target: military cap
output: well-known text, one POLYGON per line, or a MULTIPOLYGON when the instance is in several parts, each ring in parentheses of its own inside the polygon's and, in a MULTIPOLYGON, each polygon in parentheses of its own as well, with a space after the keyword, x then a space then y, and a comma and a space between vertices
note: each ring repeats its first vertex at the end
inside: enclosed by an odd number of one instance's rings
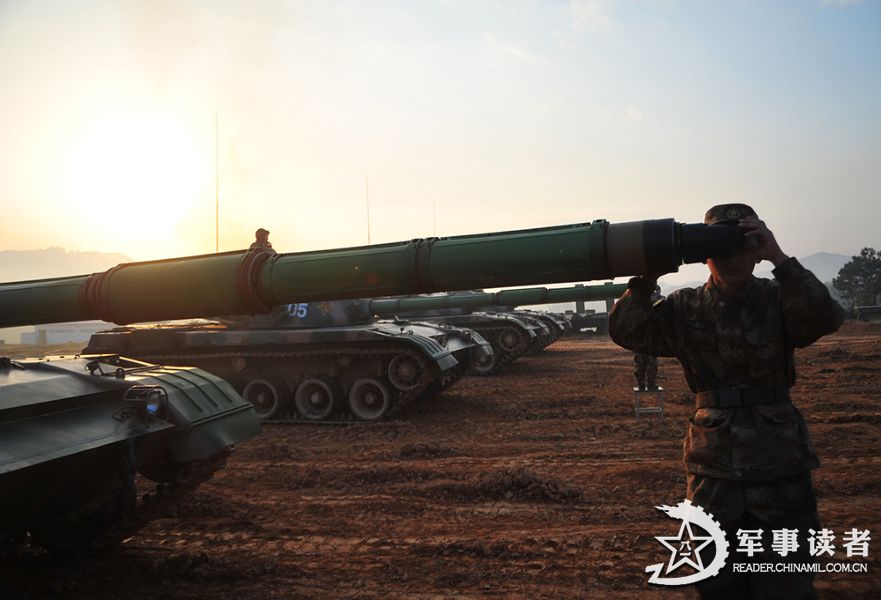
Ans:
POLYGON ((263 228, 259 228, 255 233, 255 236, 258 237, 262 234, 265 235, 269 235, 269 231, 263 228))
POLYGON ((706 213, 704 219, 704 224, 710 225, 721 224, 736 224, 740 219, 751 216, 757 217, 756 212, 748 205, 736 203, 718 205, 711 207, 706 213))

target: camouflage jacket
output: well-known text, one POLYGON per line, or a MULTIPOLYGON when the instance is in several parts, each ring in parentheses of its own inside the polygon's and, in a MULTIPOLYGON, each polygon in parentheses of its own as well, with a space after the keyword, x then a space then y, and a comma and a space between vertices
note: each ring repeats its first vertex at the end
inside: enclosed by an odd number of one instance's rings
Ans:
MULTIPOLYGON (((631 279, 628 290, 609 313, 610 336, 618 344, 633 351, 679 359, 689 386, 695 392, 738 386, 775 385, 794 385, 793 348, 808 346, 822 336, 836 331, 843 322, 844 311, 830 296, 825 286, 792 257, 773 270, 775 280, 751 278, 734 298, 723 298, 711 278, 704 286, 674 291, 667 299, 652 304, 650 286, 641 278, 631 279)), ((699 408, 690 419, 689 431, 684 443, 684 458, 688 472, 728 479, 760 481, 790 476, 819 465, 800 412, 790 403, 728 408, 699 408)))

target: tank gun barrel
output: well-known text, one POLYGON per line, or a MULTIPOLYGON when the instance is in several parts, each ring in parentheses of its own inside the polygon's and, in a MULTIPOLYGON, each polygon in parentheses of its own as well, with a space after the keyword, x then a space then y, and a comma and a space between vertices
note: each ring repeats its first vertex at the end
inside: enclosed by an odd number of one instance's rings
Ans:
POLYGON ((603 285, 556 288, 535 287, 504 290, 493 292, 470 293, 461 295, 455 294, 401 298, 384 298, 372 300, 369 305, 371 313, 380 316, 390 316, 405 313, 459 308, 474 309, 496 306, 525 306, 539 304, 550 304, 568 302, 579 300, 597 300, 614 299, 620 297, 627 288, 627 284, 603 284, 603 285))
POLYGON ((0 284, 0 327, 98 319, 123 324, 218 315, 251 314, 266 312, 276 305, 323 300, 392 296, 457 290, 598 280, 621 276, 674 272, 680 265, 730 253, 742 243, 742 234, 737 226, 676 223, 672 218, 611 224, 606 221, 515 231, 425 239, 350 248, 282 254, 264 250, 241 251, 163 260, 121 264, 107 271, 90 275, 0 284))

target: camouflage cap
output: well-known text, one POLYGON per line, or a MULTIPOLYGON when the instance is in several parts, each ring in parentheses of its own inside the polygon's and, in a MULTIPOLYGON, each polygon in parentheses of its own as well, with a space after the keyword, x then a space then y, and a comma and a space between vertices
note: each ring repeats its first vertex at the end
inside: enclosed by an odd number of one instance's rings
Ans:
POLYGON ((721 224, 736 224, 740 219, 751 216, 757 217, 756 212, 748 205, 736 203, 730 204, 722 204, 711 207, 706 213, 704 219, 704 224, 710 225, 721 224))

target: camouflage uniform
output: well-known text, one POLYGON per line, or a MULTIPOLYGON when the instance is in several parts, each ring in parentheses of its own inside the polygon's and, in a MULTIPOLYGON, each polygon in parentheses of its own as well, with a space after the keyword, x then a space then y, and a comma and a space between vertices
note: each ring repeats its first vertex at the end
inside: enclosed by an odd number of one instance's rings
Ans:
MULTIPOLYGON (((764 529, 763 547, 770 548, 770 529, 799 529, 801 549, 786 561, 808 562, 806 537, 808 528, 819 528, 810 473, 819 464, 801 414, 788 400, 788 388, 794 384, 793 348, 804 347, 839 328, 845 315, 820 281, 791 257, 773 270, 775 281, 750 277, 734 297, 723 299, 712 278, 702 287, 678 290, 653 307, 651 299, 652 283, 641 278, 631 279, 628 290, 610 311, 610 335, 617 344, 636 352, 678 358, 689 386, 698 396, 698 407, 691 419, 684 445, 684 459, 688 476, 688 498, 713 514, 725 529, 734 550, 737 529, 764 529), (735 405, 744 387, 752 397, 767 396, 768 402, 735 405), (722 396, 715 402, 702 402, 706 394, 724 394, 735 406, 722 407, 722 396)), ((703 598, 815 598, 810 574, 733 574, 728 570, 697 585, 703 598)), ((763 562, 781 561, 779 555, 765 555, 763 562)))
POLYGON ((634 353, 634 373, 637 388, 641 390, 657 388, 657 376, 658 366, 657 357, 649 354, 639 353, 634 353))
MULTIPOLYGON (((651 354, 636 352, 634 355, 634 375, 636 382, 636 387, 640 390, 653 390, 657 389, 657 380, 658 364, 657 357, 651 354)), ((653 305, 663 299, 660 293, 660 289, 657 285, 651 297, 651 301, 653 305)))

